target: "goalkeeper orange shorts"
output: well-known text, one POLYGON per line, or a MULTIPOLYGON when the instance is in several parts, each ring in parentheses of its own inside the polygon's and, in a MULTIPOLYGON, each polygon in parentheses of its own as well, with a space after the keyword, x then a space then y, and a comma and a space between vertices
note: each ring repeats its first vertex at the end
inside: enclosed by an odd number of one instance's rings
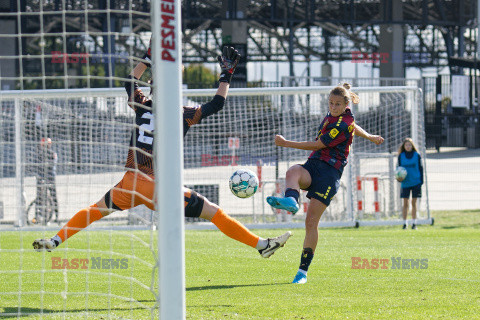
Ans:
POLYGON ((154 210, 153 193, 154 195, 154 180, 152 176, 148 176, 142 173, 136 173, 127 171, 121 181, 105 195, 105 200, 107 207, 119 210, 124 210, 132 208, 142 204, 146 205, 149 209, 154 210))
MULTIPOLYGON (((124 210, 132 208, 142 204, 146 205, 149 209, 154 210, 154 203, 153 199, 154 191, 154 178, 151 176, 140 173, 140 174, 128 171, 119 183, 105 194, 105 202, 107 207, 119 210, 124 210)), ((185 217, 199 217, 202 211, 204 203, 204 197, 194 191, 184 187, 184 199, 185 217)))

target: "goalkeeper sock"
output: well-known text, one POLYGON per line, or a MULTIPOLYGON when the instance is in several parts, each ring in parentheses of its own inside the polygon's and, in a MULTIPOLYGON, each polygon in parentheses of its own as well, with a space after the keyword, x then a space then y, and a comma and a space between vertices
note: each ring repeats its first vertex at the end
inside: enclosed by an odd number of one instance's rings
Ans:
POLYGON ((261 250, 265 249, 268 245, 268 240, 263 238, 259 237, 259 239, 256 246, 255 245, 255 249, 260 250, 261 250))
POLYGON ((239 222, 235 219, 231 217, 224 213, 223 209, 218 209, 211 221, 213 223, 217 226, 219 230, 229 237, 233 239, 243 243, 251 247, 255 248, 258 243, 260 238, 249 230, 239 222))
POLYGON ((88 226, 92 223, 102 218, 103 216, 98 208, 96 204, 95 204, 87 208, 81 210, 74 215, 67 223, 57 234, 58 238, 59 236, 63 243, 69 238, 74 235, 88 226))
POLYGON ((57 235, 56 235, 50 239, 55 242, 57 248, 62 242, 62 239, 57 235))
POLYGON ((287 188, 285 192, 285 198, 290 197, 294 198, 298 204, 299 195, 299 191, 296 190, 291 188, 287 188))

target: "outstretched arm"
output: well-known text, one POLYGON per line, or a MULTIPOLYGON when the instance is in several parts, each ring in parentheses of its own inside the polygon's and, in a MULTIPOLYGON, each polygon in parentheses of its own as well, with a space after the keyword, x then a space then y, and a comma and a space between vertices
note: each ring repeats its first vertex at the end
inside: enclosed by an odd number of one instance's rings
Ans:
POLYGON ((237 50, 232 47, 224 47, 223 50, 222 55, 217 57, 222 71, 220 77, 219 81, 220 83, 215 96, 210 102, 205 104, 201 106, 202 118, 207 117, 219 111, 223 108, 225 100, 227 96, 230 84, 231 79, 237 65, 240 59, 240 55, 237 50))
POLYGON ((320 139, 319 139, 315 141, 305 141, 301 142, 291 141, 286 139, 281 135, 276 135, 275 138, 275 145, 278 146, 297 149, 306 150, 316 151, 322 149, 326 147, 320 139))
POLYGON ((227 82, 220 82, 219 86, 217 90, 216 95, 218 95, 224 98, 224 100, 227 96, 230 84, 227 82))
POLYGON ((151 57, 151 49, 149 44, 148 50, 142 58, 147 61, 138 63, 128 76, 128 80, 125 81, 124 86, 127 92, 129 104, 128 105, 134 109, 136 109, 135 103, 143 104, 146 100, 146 99, 138 85, 137 81, 141 78, 143 74, 150 65, 151 57))
POLYGON ((359 136, 368 140, 378 145, 383 143, 384 142, 384 138, 379 135, 373 135, 367 132, 357 124, 355 122, 355 135, 359 136))

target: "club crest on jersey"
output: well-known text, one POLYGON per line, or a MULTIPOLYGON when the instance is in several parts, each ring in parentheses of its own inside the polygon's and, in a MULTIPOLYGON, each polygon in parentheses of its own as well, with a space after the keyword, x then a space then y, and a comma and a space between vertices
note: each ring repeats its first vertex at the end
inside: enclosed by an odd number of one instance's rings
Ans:
POLYGON ((330 131, 329 136, 332 138, 334 138, 338 135, 339 131, 335 128, 334 128, 330 131))

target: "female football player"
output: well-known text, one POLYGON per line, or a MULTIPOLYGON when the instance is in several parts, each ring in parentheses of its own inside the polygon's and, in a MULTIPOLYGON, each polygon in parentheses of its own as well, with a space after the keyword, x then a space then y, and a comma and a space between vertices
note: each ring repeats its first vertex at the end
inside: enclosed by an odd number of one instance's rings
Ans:
POLYGON ((417 199, 422 197, 422 193, 421 188, 423 184, 423 167, 421 161, 421 157, 417 150, 413 141, 411 138, 406 138, 399 147, 398 152, 398 166, 404 167, 407 171, 407 175, 404 180, 401 181, 401 191, 400 196, 403 201, 402 213, 404 222, 403 229, 407 229, 407 217, 409 206, 410 193, 412 196, 411 205, 412 203, 412 229, 416 230, 416 224, 417 199))
POLYGON ((314 255, 318 240, 318 226, 320 218, 339 188, 343 169, 347 163, 347 159, 354 134, 367 139, 377 144, 381 144, 384 139, 377 135, 371 135, 355 124, 353 115, 349 107, 350 100, 354 103, 360 102, 358 96, 350 91, 350 84, 344 82, 343 86, 338 86, 331 90, 329 96, 329 112, 320 125, 315 141, 296 142, 287 140, 282 135, 276 135, 274 143, 278 146, 312 151, 306 163, 302 165, 295 165, 289 168, 286 174, 286 189, 284 197, 267 197, 267 203, 276 208, 286 210, 295 214, 299 208, 298 201, 300 189, 308 191, 307 196, 310 200, 305 221, 306 234, 303 245, 300 267, 292 283, 307 283, 307 272, 314 255))
MULTIPOLYGON (((51 239, 39 239, 34 241, 33 245, 36 250, 52 250, 72 236, 92 223, 117 210, 125 210, 143 204, 154 211, 154 176, 152 152, 153 142, 153 129, 152 100, 147 98, 138 87, 137 81, 149 65, 150 57, 150 49, 144 57, 145 63, 139 63, 130 74, 130 80, 124 84, 129 98, 129 105, 135 112, 136 127, 133 131, 126 163, 127 172, 119 183, 105 194, 103 198, 95 204, 80 211, 51 239)), ((292 233, 288 232, 278 237, 265 239, 254 234, 239 222, 225 213, 221 208, 193 190, 184 188, 185 217, 201 217, 212 222, 226 235, 258 250, 262 257, 267 258, 286 243, 292 233)), ((219 80, 220 84, 215 96, 211 101, 200 106, 190 107, 183 107, 183 131, 184 137, 191 126, 198 123, 203 119, 219 111, 223 108, 233 73, 240 58, 238 52, 231 47, 224 47, 222 56, 218 57, 222 72, 219 80)))

